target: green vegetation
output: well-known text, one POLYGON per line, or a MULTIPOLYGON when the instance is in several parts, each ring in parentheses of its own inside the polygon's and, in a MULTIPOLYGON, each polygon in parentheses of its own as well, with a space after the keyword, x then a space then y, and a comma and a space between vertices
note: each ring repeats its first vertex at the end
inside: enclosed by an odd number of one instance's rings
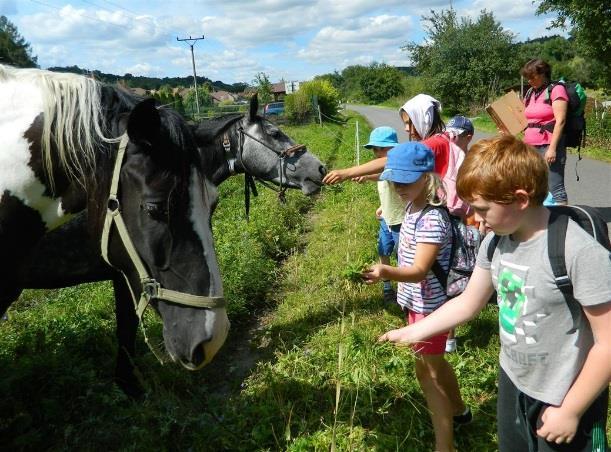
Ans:
POLYGON ((459 20, 455 11, 450 9, 438 13, 433 11, 430 16, 423 17, 427 34, 427 40, 423 44, 411 43, 403 48, 409 53, 419 73, 428 81, 429 91, 439 97, 445 109, 451 113, 463 112, 483 107, 500 92, 500 87, 506 87, 518 75, 512 62, 516 60, 515 49, 512 43, 514 38, 513 34, 507 31, 494 19, 493 14, 483 11, 475 21, 464 17, 459 20))
POLYGON ((263 105, 272 101, 273 99, 273 94, 272 85, 269 79, 268 75, 263 72, 256 73, 255 79, 253 79, 253 85, 258 94, 259 102, 263 105))
POLYGON ((563 27, 570 23, 572 27, 572 35, 576 37, 577 43, 586 56, 599 62, 601 66, 601 75, 604 79, 604 85, 607 89, 611 89, 611 68, 609 64, 611 60, 611 7, 608 2, 597 0, 544 0, 538 5, 537 13, 542 14, 555 11, 558 15, 551 25, 563 27))
MULTIPOLYGON (((139 337, 137 362, 148 393, 143 403, 130 401, 111 384, 115 346, 112 301, 108 282, 52 291, 27 291, 10 310, 10 321, 0 323, 0 431, 4 446, 10 449, 97 450, 285 450, 290 451, 323 450, 393 450, 421 451, 431 447, 433 438, 423 399, 416 380, 411 352, 406 348, 376 344, 376 338, 387 329, 403 324, 399 309, 384 310, 380 289, 346 279, 347 272, 375 259, 377 197, 374 184, 348 184, 324 188, 317 202, 291 191, 287 205, 278 204, 273 192, 263 191, 252 207, 250 223, 243 219, 241 181, 237 178, 221 185, 221 201, 214 218, 215 237, 232 321, 231 338, 216 360, 202 372, 190 373, 173 365, 160 366, 139 337)), ((450 356, 467 401, 474 409, 475 421, 457 435, 459 450, 486 451, 495 449, 495 386, 498 354, 496 309, 490 307, 476 320, 459 329, 460 353, 450 356)), ((285 131, 333 166, 342 167, 354 163, 354 128, 350 119, 347 126, 336 125, 285 127, 285 131)), ((148 327, 154 338, 160 340, 158 323, 151 314, 148 327)), ((360 140, 366 140, 369 130, 362 127, 360 140)))
POLYGON ((31 55, 31 47, 19 33, 16 27, 4 16, 0 16, 0 63, 4 64, 8 64, 19 67, 37 67, 37 57, 31 55))
POLYGON ((337 114, 339 103, 339 93, 329 81, 324 79, 319 79, 302 83, 298 91, 285 97, 285 113, 290 122, 299 123, 311 118, 313 114, 317 115, 319 110, 312 105, 316 104, 320 110, 321 115, 327 118, 334 118, 337 114))

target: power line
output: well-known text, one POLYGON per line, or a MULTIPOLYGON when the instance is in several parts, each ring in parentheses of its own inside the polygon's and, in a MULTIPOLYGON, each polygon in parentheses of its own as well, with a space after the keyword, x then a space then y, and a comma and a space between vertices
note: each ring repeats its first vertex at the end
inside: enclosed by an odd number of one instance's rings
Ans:
POLYGON ((198 94, 195 65, 194 58, 194 46, 198 40, 204 40, 204 35, 202 35, 201 38, 192 38, 190 35, 189 38, 180 38, 176 37, 176 40, 180 42, 188 42, 190 46, 192 59, 193 76, 194 82, 194 86, 196 98, 196 104, 198 116, 200 113, 198 94))

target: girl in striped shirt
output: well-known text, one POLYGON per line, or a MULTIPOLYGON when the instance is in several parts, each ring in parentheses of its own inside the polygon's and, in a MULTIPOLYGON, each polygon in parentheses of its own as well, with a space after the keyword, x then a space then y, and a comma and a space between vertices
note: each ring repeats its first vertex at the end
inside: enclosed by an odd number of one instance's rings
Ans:
MULTIPOLYGON (((407 203, 406 213, 401 228, 398 255, 398 267, 380 264, 374 265, 362 275, 369 285, 385 279, 399 281, 397 300, 406 314, 407 322, 411 324, 421 320, 447 301, 447 295, 431 269, 436 260, 445 272, 449 271, 452 242, 452 230, 449 216, 440 209, 424 209, 430 206, 441 206, 443 202, 439 195, 442 185, 440 178, 434 172, 434 157, 432 151, 422 143, 406 142, 389 151, 387 161, 380 179, 390 181, 402 200, 407 203)), ((447 332, 413 345, 416 356, 416 375, 427 402, 430 412, 435 435, 435 451, 454 451, 453 436, 453 424, 468 423, 471 419, 471 413, 462 400, 454 371, 444 357, 447 332)))

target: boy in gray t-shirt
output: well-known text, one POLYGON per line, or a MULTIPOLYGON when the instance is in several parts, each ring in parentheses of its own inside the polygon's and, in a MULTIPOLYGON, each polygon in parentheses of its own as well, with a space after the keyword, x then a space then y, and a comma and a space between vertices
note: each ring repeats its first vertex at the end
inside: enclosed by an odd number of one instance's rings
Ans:
POLYGON ((495 288, 497 292, 501 346, 498 402, 497 406, 499 450, 505 452, 533 450, 544 451, 606 451, 607 445, 605 432, 609 383, 611 376, 611 254, 576 224, 569 221, 566 243, 566 266, 574 289, 572 294, 582 308, 573 331, 573 319, 566 300, 556 286, 547 251, 547 230, 549 211, 542 204, 547 194, 547 169, 545 163, 532 148, 511 135, 482 141, 473 145, 459 172, 457 185, 459 196, 469 202, 477 215, 501 238, 492 259, 488 261, 487 250, 492 234, 485 239, 480 249, 476 268, 464 293, 446 304, 422 321, 384 334, 379 340, 406 343, 417 342, 468 321, 480 312, 495 288))

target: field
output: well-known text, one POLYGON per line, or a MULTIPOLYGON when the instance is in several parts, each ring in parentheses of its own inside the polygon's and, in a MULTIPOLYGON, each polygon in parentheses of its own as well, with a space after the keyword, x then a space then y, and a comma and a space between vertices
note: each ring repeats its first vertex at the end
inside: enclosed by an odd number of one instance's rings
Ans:
MULTIPOLYGON (((139 336, 136 363, 147 394, 143 401, 128 400, 112 383, 115 350, 113 301, 109 282, 53 291, 27 291, 9 311, 9 321, 0 324, 0 450, 57 450, 326 451, 331 450, 424 451, 432 449, 433 439, 426 409, 414 373, 413 359, 408 349, 376 344, 375 339, 385 330, 403 324, 399 309, 383 307, 381 287, 366 287, 349 279, 354 268, 375 259, 377 193, 374 185, 349 183, 325 188, 315 200, 290 191, 286 206, 277 202, 275 194, 260 186, 260 196, 252 202, 250 223, 244 219, 241 177, 221 185, 221 200, 213 221, 217 247, 232 324, 229 340, 215 361, 201 372, 190 373, 173 365, 160 365, 139 336)), ((475 420, 456 435, 459 451, 495 451, 495 403, 498 346, 496 308, 489 305, 476 321, 458 329, 459 350, 449 358, 457 372, 464 398, 474 411, 475 420)), ((353 164, 354 130, 351 119, 346 125, 282 127, 295 141, 304 143, 332 168, 353 164)), ((160 342, 159 322, 149 316, 150 333, 160 342)), ((365 142, 369 132, 362 127, 360 141, 365 142)))

